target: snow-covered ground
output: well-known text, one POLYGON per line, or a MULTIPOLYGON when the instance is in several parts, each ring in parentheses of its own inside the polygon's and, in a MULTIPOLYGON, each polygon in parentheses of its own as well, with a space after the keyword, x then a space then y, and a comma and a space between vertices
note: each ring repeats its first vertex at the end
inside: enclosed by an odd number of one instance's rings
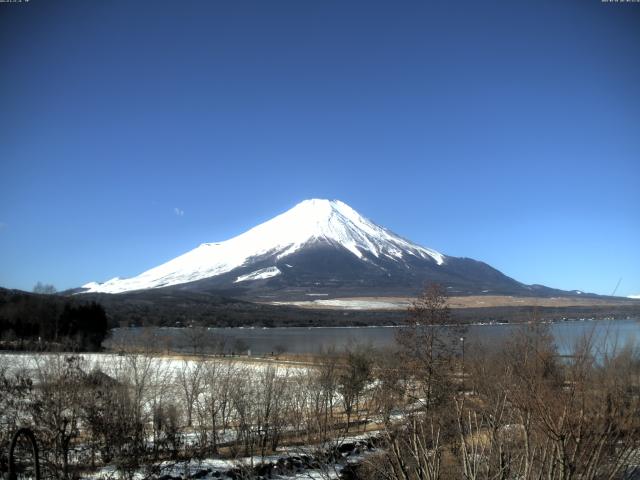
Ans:
POLYGON ((254 280, 265 279, 273 277, 282 274, 278 267, 269 267, 257 270, 248 274, 239 276, 234 283, 237 283, 245 281, 254 280))
MULTIPOLYGON (((63 360, 67 357, 74 355, 81 357, 82 361, 82 369, 87 372, 99 370, 110 376, 116 377, 135 357, 148 359, 150 368, 154 370, 161 370, 174 375, 185 368, 192 368, 197 362, 189 357, 171 356, 153 356, 147 357, 140 355, 122 355, 106 353, 82 353, 78 354, 64 353, 12 353, 0 353, 0 370, 6 368, 8 373, 18 372, 18 371, 30 373, 35 379, 35 372, 49 361, 54 360, 63 360)), ((231 364, 240 372, 251 374, 258 374, 270 368, 276 368, 276 375, 304 374, 308 371, 307 367, 294 364, 271 362, 247 361, 238 361, 232 357, 202 357, 226 364, 231 364)))
POLYGON ((351 310, 405 310, 410 304, 410 300, 356 299, 315 299, 317 300, 305 301, 279 302, 271 302, 271 304, 278 305, 292 305, 304 307, 321 308, 337 308, 351 310))

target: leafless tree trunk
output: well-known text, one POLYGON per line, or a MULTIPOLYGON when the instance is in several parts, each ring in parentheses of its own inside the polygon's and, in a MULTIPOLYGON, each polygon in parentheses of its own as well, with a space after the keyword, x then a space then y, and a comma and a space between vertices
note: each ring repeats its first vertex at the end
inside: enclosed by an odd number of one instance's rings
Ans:
POLYGON ((192 427, 193 410, 197 399, 201 391, 201 387, 203 372, 203 364, 201 360, 183 360, 181 366, 176 375, 178 385, 184 401, 184 406, 186 413, 186 421, 187 427, 192 427))

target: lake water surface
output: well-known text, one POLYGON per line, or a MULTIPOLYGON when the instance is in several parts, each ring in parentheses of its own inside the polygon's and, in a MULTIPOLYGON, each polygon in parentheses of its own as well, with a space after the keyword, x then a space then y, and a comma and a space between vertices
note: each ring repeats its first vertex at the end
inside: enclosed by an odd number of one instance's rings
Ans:
MULTIPOLYGON (((248 328, 209 328, 204 332, 200 329, 151 327, 153 328, 121 328, 113 330, 112 338, 104 344, 117 349, 117 345, 151 343, 160 348, 165 345, 175 350, 187 352, 196 348, 202 351, 212 350, 214 342, 224 340, 225 350, 238 352, 249 350, 252 355, 262 355, 274 352, 283 352, 303 354, 315 354, 332 347, 339 350, 355 344, 368 345, 375 347, 388 347, 393 345, 398 327, 326 327, 248 328)), ((624 319, 620 320, 569 321, 553 323, 548 325, 557 345, 559 353, 563 355, 569 355, 578 341, 586 337, 591 337, 600 348, 622 347, 640 340, 640 319, 624 319)), ((463 335, 465 345, 470 346, 480 343, 492 345, 508 338, 525 325, 507 324, 491 324, 489 325, 471 325, 463 335)))

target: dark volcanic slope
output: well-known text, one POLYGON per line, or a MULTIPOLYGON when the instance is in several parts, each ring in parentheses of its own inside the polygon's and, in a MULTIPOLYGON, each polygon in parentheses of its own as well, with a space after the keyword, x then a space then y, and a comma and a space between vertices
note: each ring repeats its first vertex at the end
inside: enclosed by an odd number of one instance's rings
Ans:
POLYGON ((362 260, 340 246, 320 241, 280 260, 267 255, 228 273, 197 281, 168 287, 175 290, 205 293, 214 292, 230 296, 255 300, 304 300, 317 295, 328 297, 416 295, 428 283, 439 283, 446 286, 449 296, 491 294, 529 296, 543 296, 574 295, 574 292, 568 292, 535 285, 525 285, 507 276, 485 263, 467 258, 446 257, 446 264, 438 265, 433 259, 408 256, 400 260, 381 257, 377 258, 365 253, 362 260), (236 282, 237 277, 276 265, 280 272, 279 276, 251 281, 236 282))

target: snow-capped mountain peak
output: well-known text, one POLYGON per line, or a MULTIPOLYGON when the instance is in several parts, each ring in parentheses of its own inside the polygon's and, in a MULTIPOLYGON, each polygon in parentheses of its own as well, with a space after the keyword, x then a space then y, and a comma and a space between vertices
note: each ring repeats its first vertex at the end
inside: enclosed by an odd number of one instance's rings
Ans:
POLYGON ((398 261, 409 256, 433 261, 437 265, 442 265, 447 258, 438 252, 415 244, 400 237, 362 216, 348 205, 338 200, 310 199, 302 202, 285 212, 229 240, 215 243, 204 243, 194 249, 159 266, 127 279, 116 278, 101 284, 92 282, 82 287, 88 292, 98 292, 117 293, 127 291, 162 287, 190 282, 224 274, 237 268, 249 266, 257 260, 269 256, 273 257, 273 265, 250 274, 238 276, 236 282, 268 278, 281 274, 275 263, 307 246, 317 243, 327 243, 344 249, 365 262, 370 255, 376 258, 384 257, 398 261))

